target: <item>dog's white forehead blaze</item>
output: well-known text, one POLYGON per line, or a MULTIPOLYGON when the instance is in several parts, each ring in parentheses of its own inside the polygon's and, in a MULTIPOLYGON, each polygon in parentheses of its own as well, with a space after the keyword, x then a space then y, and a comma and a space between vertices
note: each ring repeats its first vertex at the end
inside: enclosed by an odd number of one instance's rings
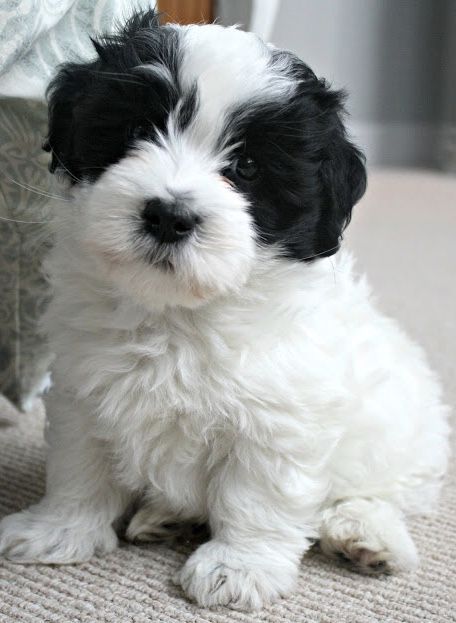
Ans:
POLYGON ((272 50, 255 34, 242 31, 234 27, 227 28, 216 25, 191 26, 180 28, 180 40, 181 59, 179 69, 179 80, 182 91, 186 92, 196 84, 198 92, 198 109, 193 129, 199 128, 202 134, 209 131, 214 136, 223 126, 228 112, 247 102, 260 99, 264 101, 286 97, 294 90, 296 83, 286 72, 286 68, 278 63, 271 65, 272 50))

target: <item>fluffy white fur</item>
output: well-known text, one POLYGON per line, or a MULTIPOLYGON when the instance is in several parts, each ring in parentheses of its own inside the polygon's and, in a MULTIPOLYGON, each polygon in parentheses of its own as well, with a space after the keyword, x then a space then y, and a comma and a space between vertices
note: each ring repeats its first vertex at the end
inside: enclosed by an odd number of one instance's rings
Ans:
MULTIPOLYGON (((371 304, 367 283, 354 277, 351 258, 345 253, 309 264, 278 258, 274 249, 258 246, 245 199, 217 174, 218 162, 209 153, 210 138, 195 121, 181 137, 173 131, 171 118, 168 134, 156 145, 145 143, 101 176, 95 184, 77 187, 74 205, 56 218, 56 243, 47 264, 55 295, 44 322, 56 354, 54 388, 48 398, 49 442, 46 495, 39 504, 4 519, 0 525, 0 553, 17 562, 71 563, 114 550, 118 541, 112 525, 136 495, 144 495, 144 506, 132 520, 126 535, 132 539, 147 539, 163 533, 163 524, 183 520, 209 522, 213 538, 197 550, 175 577, 189 597, 204 606, 226 605, 241 609, 258 608, 293 590, 301 557, 317 537, 326 553, 343 555, 364 571, 414 568, 418 558, 402 516, 429 510, 435 502, 447 463, 447 412, 440 400, 440 390, 421 350, 371 304), (139 221, 138 206, 149 196, 191 196, 192 208, 204 216, 203 230, 172 255, 172 271, 145 262, 145 242, 132 243, 131 232, 139 221)), ((258 53, 259 67, 264 49, 241 32, 199 29, 206 37, 225 38, 222 50, 245 43, 248 49, 227 50, 228 56, 258 53)), ((185 75, 200 73, 196 42, 193 57, 189 54, 185 75)), ((218 91, 208 80, 209 97, 214 110, 223 110, 227 102, 213 102, 218 91)), ((203 118, 216 126, 215 114, 202 104, 203 118)), ((217 55, 210 69, 217 79, 217 55)), ((188 47, 197 35, 189 28, 188 47)))

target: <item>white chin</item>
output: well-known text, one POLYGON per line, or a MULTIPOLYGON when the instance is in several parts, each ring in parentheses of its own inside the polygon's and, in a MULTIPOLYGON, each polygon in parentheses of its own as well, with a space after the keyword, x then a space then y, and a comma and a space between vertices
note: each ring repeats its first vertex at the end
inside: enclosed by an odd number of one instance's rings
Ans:
POLYGON ((233 272, 230 279, 216 279, 215 273, 212 279, 208 279, 207 270, 205 275, 200 277, 187 269, 181 271, 178 266, 171 270, 153 266, 144 262, 134 261, 112 265, 108 268, 109 280, 121 293, 137 303, 151 310, 167 307, 176 307, 197 308, 218 297, 238 291, 242 288, 250 272, 250 266, 245 266, 241 274, 233 272))

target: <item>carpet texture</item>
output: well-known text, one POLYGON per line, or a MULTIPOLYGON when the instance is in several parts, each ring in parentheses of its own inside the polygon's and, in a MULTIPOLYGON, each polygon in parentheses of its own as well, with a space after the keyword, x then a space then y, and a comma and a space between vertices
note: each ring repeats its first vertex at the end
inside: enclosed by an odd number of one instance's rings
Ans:
MULTIPOLYGON (((456 621, 456 478, 453 462, 437 513, 432 517, 412 519, 410 526, 421 556, 421 566, 417 573, 377 578, 364 577, 326 560, 316 549, 307 554, 302 563, 298 589, 294 595, 258 613, 246 614, 223 609, 205 610, 190 604, 171 582, 172 575, 198 543, 196 537, 169 545, 132 546, 124 544, 113 554, 81 565, 50 567, 40 565, 18 566, 0 560, 0 622, 41 623, 111 622, 116 623, 170 622, 209 623, 246 622, 284 623, 291 622, 322 623, 441 623, 456 621)), ((382 308, 397 318, 427 348, 431 362, 438 370, 445 387, 447 403, 454 404, 456 396, 455 364, 456 336, 456 246, 453 239, 456 226, 456 180, 437 175, 409 172, 379 172, 372 176, 368 194, 356 211, 348 242, 359 258, 358 266, 367 271, 382 308)), ((24 508, 42 495, 44 478, 44 450, 42 440, 44 415, 41 403, 29 414, 19 414, 5 399, 0 399, 0 516, 24 508)))

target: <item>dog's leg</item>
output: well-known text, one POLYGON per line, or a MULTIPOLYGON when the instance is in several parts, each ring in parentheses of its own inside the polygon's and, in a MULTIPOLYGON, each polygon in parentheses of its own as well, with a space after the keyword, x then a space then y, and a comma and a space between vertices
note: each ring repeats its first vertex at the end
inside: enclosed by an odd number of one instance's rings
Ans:
POLYGON ((413 569, 417 566, 418 560, 416 549, 399 510, 387 502, 373 498, 350 498, 338 502, 323 511, 320 533, 320 545, 323 552, 348 562, 357 570, 366 573, 380 573, 413 569))
POLYGON ((90 435, 89 416, 77 412, 68 400, 51 399, 49 403, 50 426, 49 433, 50 444, 47 466, 46 496, 39 503, 23 511, 4 518, 0 524, 0 554, 13 561, 24 563, 70 563, 85 561, 94 554, 101 554, 112 551, 117 546, 117 538, 112 526, 113 521, 121 514, 127 502, 127 495, 114 483, 110 462, 103 443, 90 435))
POLYGON ((316 534, 311 520, 317 517, 317 508, 326 484, 301 473, 292 462, 288 463, 285 455, 280 456, 272 451, 255 446, 238 452, 233 451, 223 465, 219 467, 210 483, 208 505, 212 539, 198 548, 175 577, 175 582, 180 584, 188 596, 199 604, 208 607, 223 605, 242 610, 257 609, 289 593, 293 588, 297 578, 301 556, 311 543, 309 538, 316 534))

